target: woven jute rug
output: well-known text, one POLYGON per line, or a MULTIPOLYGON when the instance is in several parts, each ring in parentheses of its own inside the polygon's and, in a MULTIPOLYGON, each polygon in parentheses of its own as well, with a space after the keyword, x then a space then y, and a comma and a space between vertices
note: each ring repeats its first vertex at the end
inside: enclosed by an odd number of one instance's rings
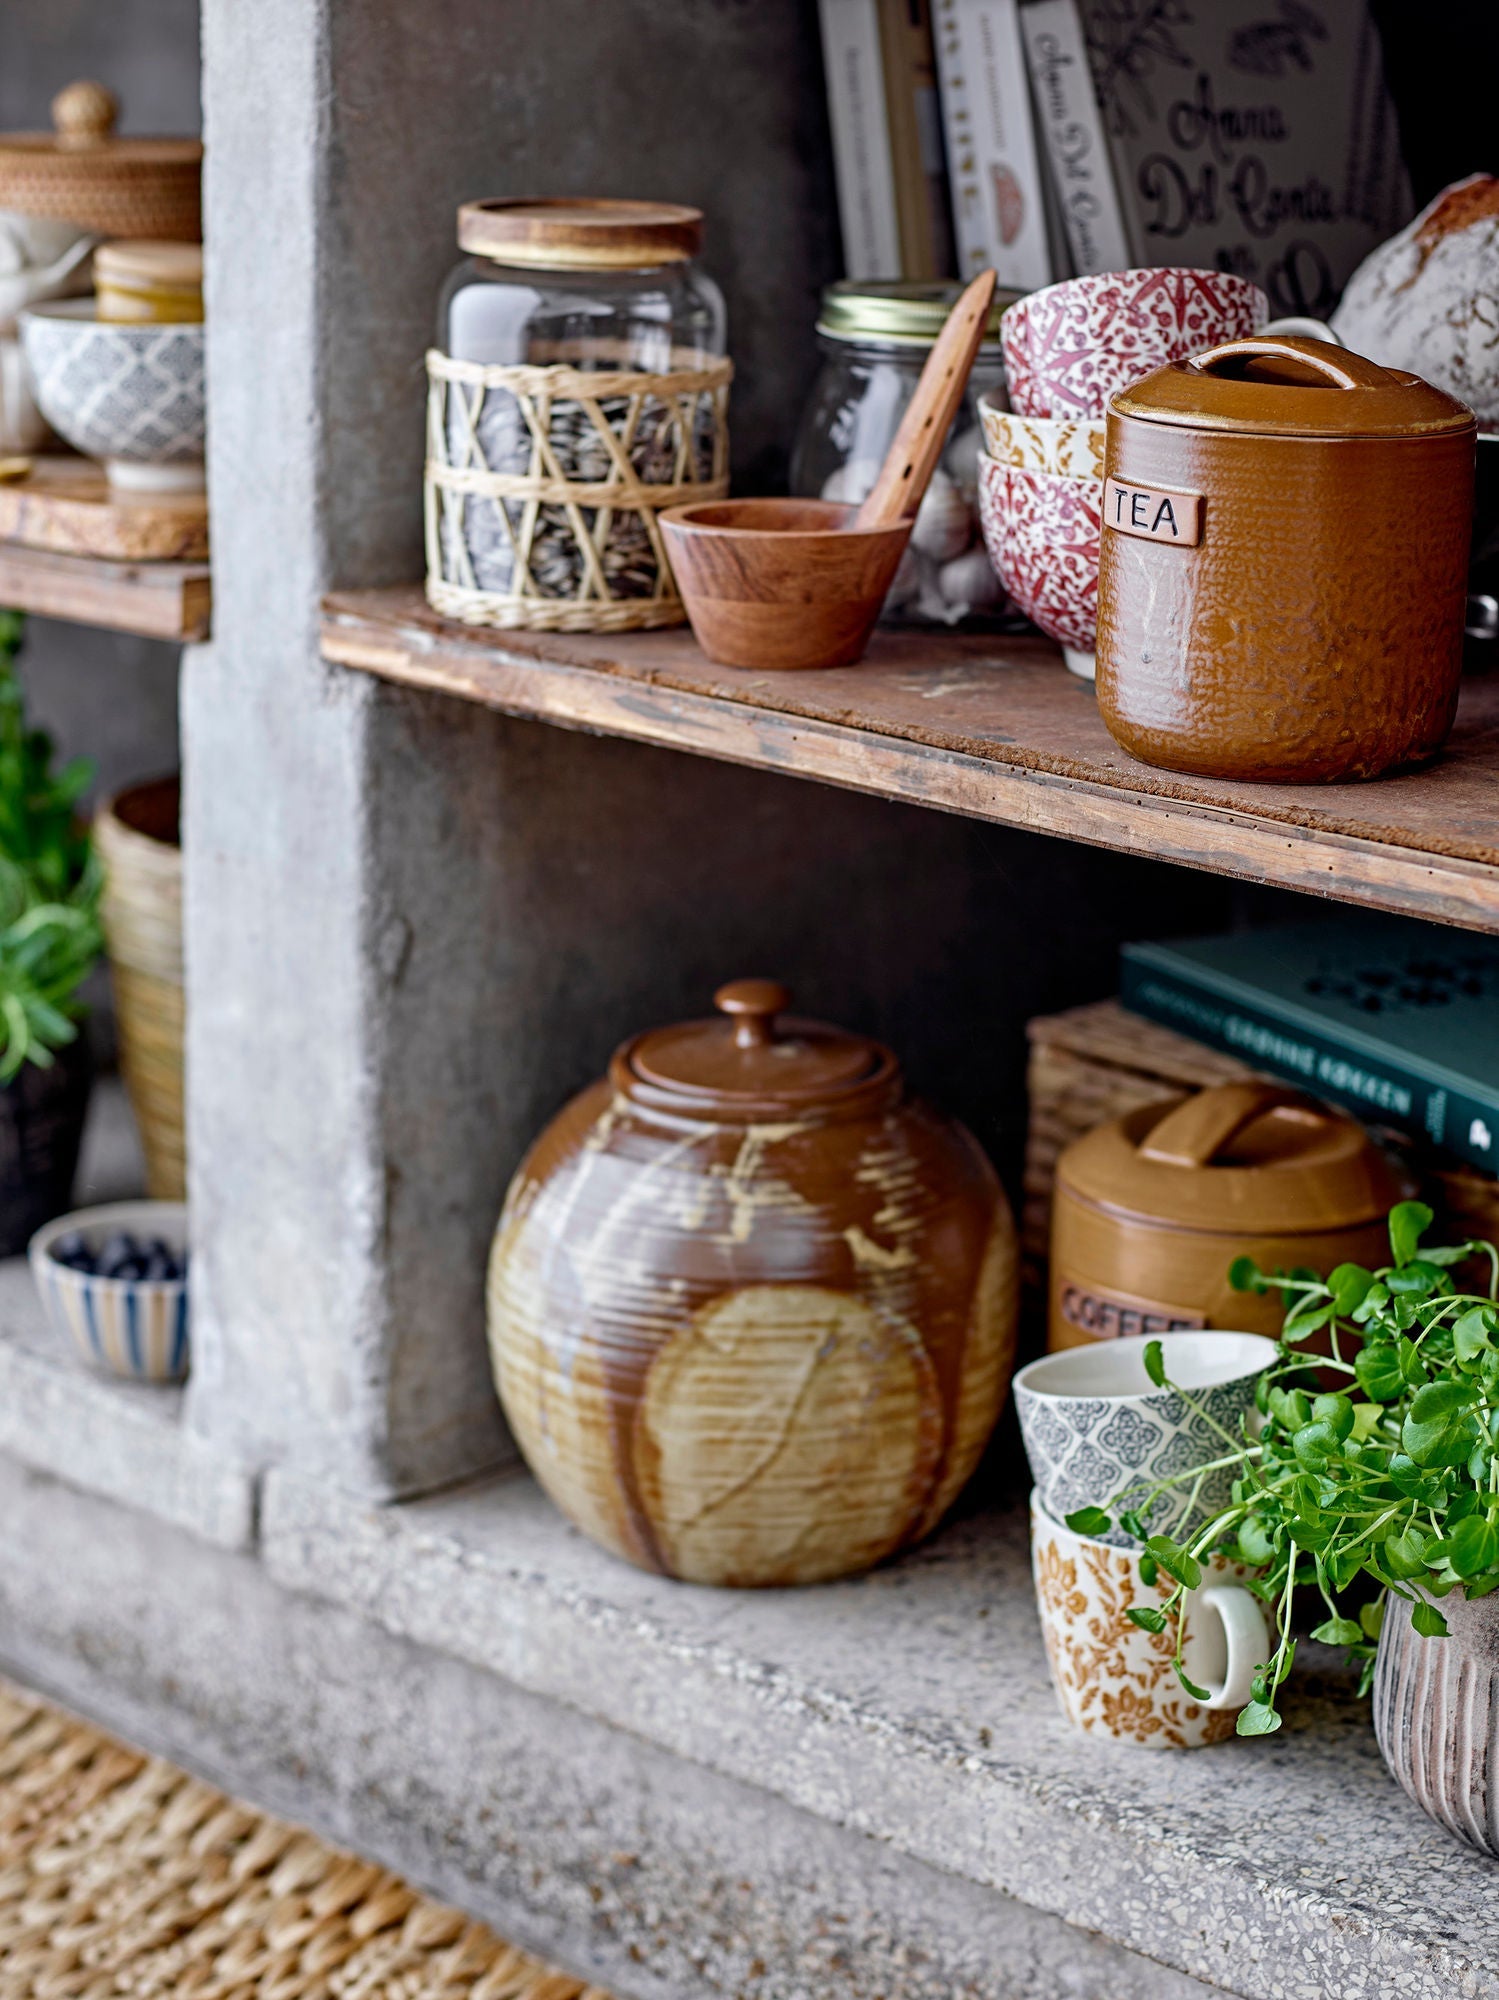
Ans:
POLYGON ((0 2000, 316 2000, 610 2000, 606 1995, 508 1945, 481 1924, 425 1898, 389 1872, 236 1802, 165 1761, 139 1753, 0 1680, 0 2000))

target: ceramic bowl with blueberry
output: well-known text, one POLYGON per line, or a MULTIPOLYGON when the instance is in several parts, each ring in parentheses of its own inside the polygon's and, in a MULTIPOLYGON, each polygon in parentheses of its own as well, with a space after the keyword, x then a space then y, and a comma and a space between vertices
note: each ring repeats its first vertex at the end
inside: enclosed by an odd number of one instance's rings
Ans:
POLYGON ((31 1268, 48 1318, 73 1344, 88 1365, 128 1379, 158 1383, 180 1382, 189 1371, 187 1207, 179 1203, 140 1201, 113 1204, 69 1213, 42 1227, 28 1246, 31 1268))

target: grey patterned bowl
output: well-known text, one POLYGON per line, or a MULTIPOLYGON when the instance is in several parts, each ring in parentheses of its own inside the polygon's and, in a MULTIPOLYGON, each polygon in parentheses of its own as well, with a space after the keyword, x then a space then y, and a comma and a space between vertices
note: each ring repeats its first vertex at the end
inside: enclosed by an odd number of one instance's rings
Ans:
MULTIPOLYGON (((1156 1482, 1228 1453, 1219 1425, 1237 1439, 1245 1416, 1252 1410, 1256 1380, 1278 1355, 1274 1341, 1241 1332, 1195 1331, 1160 1335, 1167 1378, 1187 1391, 1192 1401, 1153 1386, 1144 1368, 1145 1336, 1101 1341, 1047 1355, 1017 1372, 1012 1387, 1040 1504, 1056 1522, 1086 1506, 1140 1506, 1156 1482)), ((1230 1464, 1202 1480, 1195 1509, 1189 1513, 1190 1487, 1158 1497, 1145 1517, 1153 1530, 1177 1532, 1203 1520, 1228 1502, 1236 1468, 1230 1464)), ((1099 1538, 1121 1548, 1136 1545, 1118 1525, 1099 1538)))
POLYGON ((161 491, 202 489, 205 439, 204 326, 200 323, 114 323, 97 321, 93 298, 32 307, 19 314, 20 335, 39 407, 53 428, 80 452, 104 460, 111 482, 121 487, 161 491))

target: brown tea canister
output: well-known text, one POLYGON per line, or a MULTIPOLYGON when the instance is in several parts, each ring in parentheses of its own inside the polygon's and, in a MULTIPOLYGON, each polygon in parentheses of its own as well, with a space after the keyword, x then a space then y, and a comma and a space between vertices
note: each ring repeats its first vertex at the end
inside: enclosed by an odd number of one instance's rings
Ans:
POLYGON ((787 1015, 788 992, 770 981, 742 980, 719 989, 717 1016, 636 1035, 615 1053, 608 1075, 572 1102, 540 1137, 512 1182, 495 1237, 487 1280, 491 1350, 502 1406, 527 1462, 558 1507, 597 1542, 638 1565, 695 1582, 736 1585, 801 1584, 855 1572, 893 1553, 934 1528, 973 1471, 1002 1405, 1013 1363, 1017 1307, 1017 1241, 1007 1203, 989 1161, 964 1128, 907 1095, 895 1056, 876 1041, 787 1015))
POLYGON ((1432 756, 1451 728, 1460 680, 1477 422, 1467 406, 1419 379, 1315 339, 1267 334, 1238 339, 1157 371, 1114 397, 1108 410, 1097 646, 1097 693, 1103 719, 1120 745, 1150 765, 1217 778, 1291 782, 1361 779, 1432 756))
POLYGON ((1263 1079, 1247 1079, 1145 1106, 1095 1128, 1064 1150, 1057 1164, 1050 1254, 1049 1346, 1056 1350, 1106 1338, 1208 1327, 1278 1335, 1284 1311, 1280 1295, 1235 1292, 1228 1281, 1229 1266, 1239 1255, 1250 1254, 1266 1271, 1306 1267, 1325 1273, 1346 1260, 1372 1267, 1388 1261, 1387 1211, 1415 1193, 1414 1183, 1355 1120, 1310 1098, 1263 1079))

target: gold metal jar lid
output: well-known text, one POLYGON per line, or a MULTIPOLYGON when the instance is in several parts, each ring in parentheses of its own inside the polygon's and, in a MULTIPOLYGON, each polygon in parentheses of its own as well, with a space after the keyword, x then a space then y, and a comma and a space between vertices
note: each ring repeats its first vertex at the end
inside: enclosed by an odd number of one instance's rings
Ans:
POLYGON ((703 212, 688 206, 617 199, 548 198, 483 200, 464 204, 458 209, 458 244, 465 250, 513 267, 562 269, 644 269, 694 258, 701 247, 703 212))
MULTIPOLYGON (((830 285, 824 290, 816 331, 829 337, 851 340, 870 340, 915 346, 930 346, 940 334, 964 287, 957 281, 844 281, 830 285)), ((1024 295, 1019 291, 996 290, 984 343, 998 342, 1000 314, 1024 295)))
POLYGON ((197 241, 201 236, 201 142, 191 138, 114 137, 119 108, 117 97, 100 83, 83 80, 69 85, 52 100, 53 132, 0 134, 0 209, 73 223, 82 230, 104 236, 197 241))

